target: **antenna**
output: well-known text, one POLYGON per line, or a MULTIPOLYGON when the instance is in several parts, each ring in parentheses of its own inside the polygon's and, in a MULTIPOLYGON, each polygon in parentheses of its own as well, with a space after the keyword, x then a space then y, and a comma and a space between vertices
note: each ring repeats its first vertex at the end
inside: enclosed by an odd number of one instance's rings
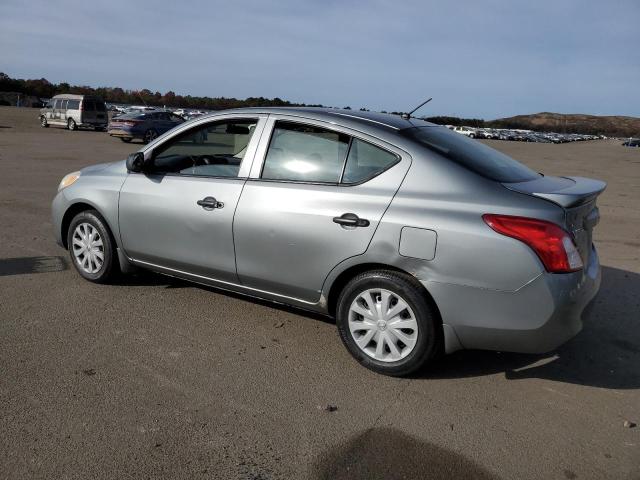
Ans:
POLYGON ((401 117, 404 119, 409 119, 413 113, 432 100, 432 97, 431 97, 419 105, 414 109, 411 112, 402 114, 401 117))
POLYGON ((147 105, 140 93, 140 92, 136 90, 135 92, 136 94, 140 99, 143 103, 146 108, 147 106, 147 105))

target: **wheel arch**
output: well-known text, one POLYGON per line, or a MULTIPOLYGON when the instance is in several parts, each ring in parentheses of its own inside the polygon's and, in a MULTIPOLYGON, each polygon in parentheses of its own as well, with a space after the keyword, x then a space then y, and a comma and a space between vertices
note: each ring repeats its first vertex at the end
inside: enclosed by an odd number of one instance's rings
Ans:
POLYGON ((68 230, 72 220, 75 216, 84 211, 93 210, 97 212, 100 215, 101 219, 107 227, 113 243, 117 246, 118 244, 115 238, 114 231, 103 213, 96 206, 84 201, 79 201, 74 203, 68 207, 63 216, 61 224, 61 240, 65 249, 68 249, 68 230))
POLYGON ((438 341, 438 348, 439 352, 444 352, 445 348, 445 343, 443 322, 440 310, 434 298, 424 285, 416 277, 405 270, 392 265, 382 263, 368 262, 350 266, 338 274, 329 287, 327 297, 327 310, 330 315, 335 318, 338 299, 341 292, 350 280, 356 276, 365 272, 379 270, 387 270, 403 274, 413 281, 416 286, 424 293, 426 299, 436 318, 438 341))
POLYGON ((388 270, 403 274, 407 276, 413 280, 416 286, 420 288, 424 293, 430 304, 434 309, 437 314, 439 322, 442 323, 439 309, 432 295, 417 278, 406 271, 396 266, 382 263, 368 262, 350 266, 340 273, 331 284, 328 290, 327 301, 327 308, 328 312, 331 316, 335 316, 337 304, 340 293, 349 281, 359 274, 369 271, 380 270, 388 270))

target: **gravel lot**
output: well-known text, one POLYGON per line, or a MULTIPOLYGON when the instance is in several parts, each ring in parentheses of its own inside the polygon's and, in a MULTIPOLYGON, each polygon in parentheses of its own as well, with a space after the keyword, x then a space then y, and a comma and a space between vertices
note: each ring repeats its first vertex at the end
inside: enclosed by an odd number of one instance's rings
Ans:
POLYGON ((62 175, 90 164, 121 159, 141 145, 123 143, 103 133, 38 128, 37 110, 0 107, 0 438, 0 478, 219 478, 272 479, 277 478, 640 479, 640 427, 625 428, 624 421, 640 422, 640 149, 625 149, 615 140, 558 145, 487 142, 544 173, 594 176, 610 184, 599 202, 602 218, 594 236, 603 265, 603 287, 586 316, 584 332, 552 354, 536 356, 486 352, 458 352, 413 379, 394 379, 376 375, 359 366, 344 349, 330 320, 151 274, 130 278, 120 285, 98 286, 82 280, 53 239, 49 205, 62 175))

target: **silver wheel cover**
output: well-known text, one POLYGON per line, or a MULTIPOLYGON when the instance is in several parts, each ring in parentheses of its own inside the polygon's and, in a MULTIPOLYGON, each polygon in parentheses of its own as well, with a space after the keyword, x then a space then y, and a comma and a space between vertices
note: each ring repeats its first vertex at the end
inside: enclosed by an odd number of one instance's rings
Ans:
POLYGON ((416 345, 418 334, 418 324, 414 313, 407 302, 398 295, 386 289, 369 289, 357 295, 349 308, 348 323, 350 332, 357 346, 370 357, 383 362, 394 362, 402 359, 409 355, 416 345))
POLYGON ((92 274, 98 273, 102 268, 104 264, 104 246, 103 241, 97 229, 92 225, 88 223, 80 223, 75 229, 72 238, 72 251, 77 264, 84 272, 92 274))

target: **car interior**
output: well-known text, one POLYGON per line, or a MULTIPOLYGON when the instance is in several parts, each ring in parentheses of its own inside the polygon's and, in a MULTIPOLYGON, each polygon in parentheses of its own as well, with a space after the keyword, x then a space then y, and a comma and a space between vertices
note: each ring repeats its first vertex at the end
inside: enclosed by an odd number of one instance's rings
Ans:
POLYGON ((162 145, 153 155, 153 173, 162 174, 175 174, 199 176, 234 177, 238 175, 241 163, 256 125, 256 120, 249 120, 208 124, 188 131, 178 137, 166 145, 162 145))

